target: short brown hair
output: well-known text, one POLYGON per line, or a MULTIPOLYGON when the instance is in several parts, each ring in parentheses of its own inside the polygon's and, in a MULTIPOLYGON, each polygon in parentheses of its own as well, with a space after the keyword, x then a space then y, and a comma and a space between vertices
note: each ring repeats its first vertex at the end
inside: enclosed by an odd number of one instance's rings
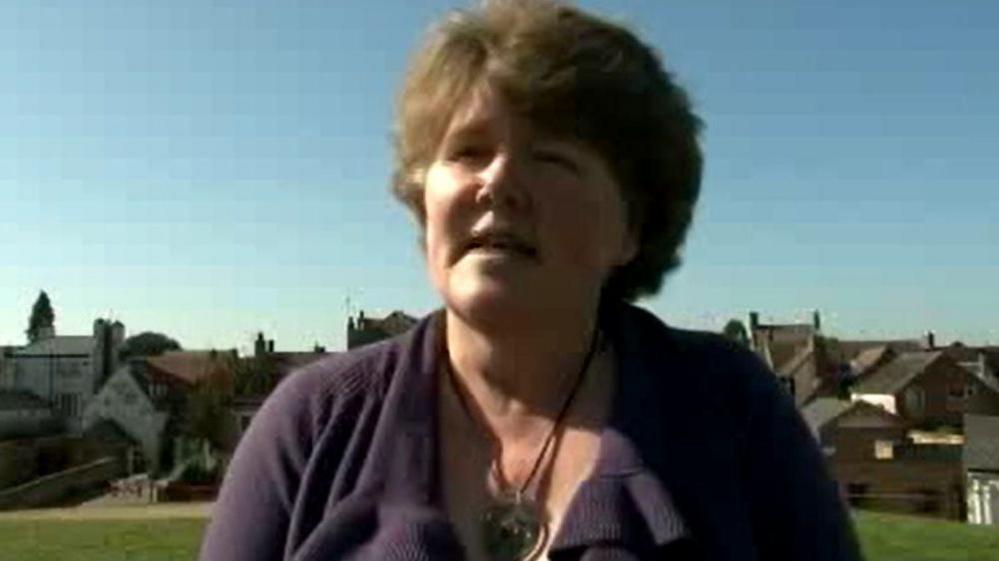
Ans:
POLYGON ((697 138, 701 125, 684 90, 675 83, 654 52, 627 29, 553 0, 487 0, 478 8, 454 12, 433 30, 411 63, 398 103, 393 193, 424 223, 423 184, 425 173, 439 147, 456 107, 480 84, 488 84, 536 124, 552 132, 570 135, 592 145, 606 160, 621 187, 631 230, 638 234, 639 248, 634 260, 612 272, 604 288, 604 296, 629 301, 658 292, 666 273, 680 265, 679 251, 688 230, 700 188, 703 161, 697 138))

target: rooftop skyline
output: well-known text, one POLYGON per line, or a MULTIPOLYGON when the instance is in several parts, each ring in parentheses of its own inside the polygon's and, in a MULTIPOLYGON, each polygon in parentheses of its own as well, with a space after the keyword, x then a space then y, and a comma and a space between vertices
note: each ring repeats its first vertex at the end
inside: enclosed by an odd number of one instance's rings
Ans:
MULTIPOLYGON (((42 288, 52 297, 60 334, 88 334, 96 316, 120 318, 131 332, 162 331, 191 348, 245 347, 262 330, 282 349, 308 349, 317 341, 332 350, 345 348, 346 299, 374 316, 400 309, 420 316, 439 305, 424 273, 413 221, 388 193, 393 100, 408 56, 426 27, 455 2, 292 3, 262 0, 249 8, 181 0, 176 2, 7 3, 0 10, 0 344, 21 343, 31 305, 42 288)), ((763 320, 807 322, 813 309, 822 310, 824 332, 855 338, 917 337, 932 329, 940 342, 999 343, 999 202, 995 155, 999 140, 999 4, 983 0, 958 3, 849 0, 830 4, 784 0, 760 6, 732 0, 707 3, 641 3, 607 0, 579 4, 628 23, 661 51, 666 65, 689 90, 704 121, 705 181, 684 264, 646 306, 674 325, 719 330, 727 320, 758 309, 763 320)))

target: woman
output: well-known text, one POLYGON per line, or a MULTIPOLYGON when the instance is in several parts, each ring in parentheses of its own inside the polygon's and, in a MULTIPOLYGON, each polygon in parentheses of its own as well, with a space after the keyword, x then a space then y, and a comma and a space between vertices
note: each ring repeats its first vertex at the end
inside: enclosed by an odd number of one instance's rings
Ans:
POLYGON ((699 120, 654 54, 630 32, 572 7, 542 0, 493 2, 451 16, 434 32, 411 66, 399 104, 395 192, 417 216, 430 278, 445 305, 402 337, 318 362, 286 380, 259 412, 233 458, 202 549, 204 560, 464 559, 475 560, 567 559, 843 560, 859 558, 852 530, 808 432, 770 375, 752 355, 715 336, 674 330, 627 302, 657 292, 665 273, 678 264, 678 251, 691 219, 700 184, 699 120))

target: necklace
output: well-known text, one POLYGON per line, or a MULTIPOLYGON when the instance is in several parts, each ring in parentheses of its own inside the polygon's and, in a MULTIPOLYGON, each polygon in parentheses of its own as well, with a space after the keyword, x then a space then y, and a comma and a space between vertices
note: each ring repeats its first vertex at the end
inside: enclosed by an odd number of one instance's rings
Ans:
MULTIPOLYGON (((553 443, 558 430, 580 387, 597 349, 600 330, 595 329, 582 365, 549 430, 527 476, 521 484, 511 489, 505 488, 507 480, 503 475, 497 458, 492 458, 490 474, 501 489, 499 493, 485 509, 481 517, 481 537, 484 550, 492 561, 516 561, 526 559, 533 555, 546 539, 548 530, 542 509, 535 499, 527 493, 528 487, 538 474, 543 460, 553 443)), ((450 366, 450 359, 446 358, 448 378, 454 392, 469 419, 476 419, 457 385, 454 374, 450 366)))

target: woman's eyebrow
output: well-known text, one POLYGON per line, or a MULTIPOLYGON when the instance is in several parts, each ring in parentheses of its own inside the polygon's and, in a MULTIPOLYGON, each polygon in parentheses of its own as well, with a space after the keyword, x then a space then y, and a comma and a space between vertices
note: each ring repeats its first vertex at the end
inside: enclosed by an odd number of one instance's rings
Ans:
POLYGON ((490 127, 490 123, 489 119, 483 118, 478 118, 458 123, 451 127, 446 134, 445 139, 453 139, 463 140, 469 137, 474 137, 485 136, 489 131, 490 127))

